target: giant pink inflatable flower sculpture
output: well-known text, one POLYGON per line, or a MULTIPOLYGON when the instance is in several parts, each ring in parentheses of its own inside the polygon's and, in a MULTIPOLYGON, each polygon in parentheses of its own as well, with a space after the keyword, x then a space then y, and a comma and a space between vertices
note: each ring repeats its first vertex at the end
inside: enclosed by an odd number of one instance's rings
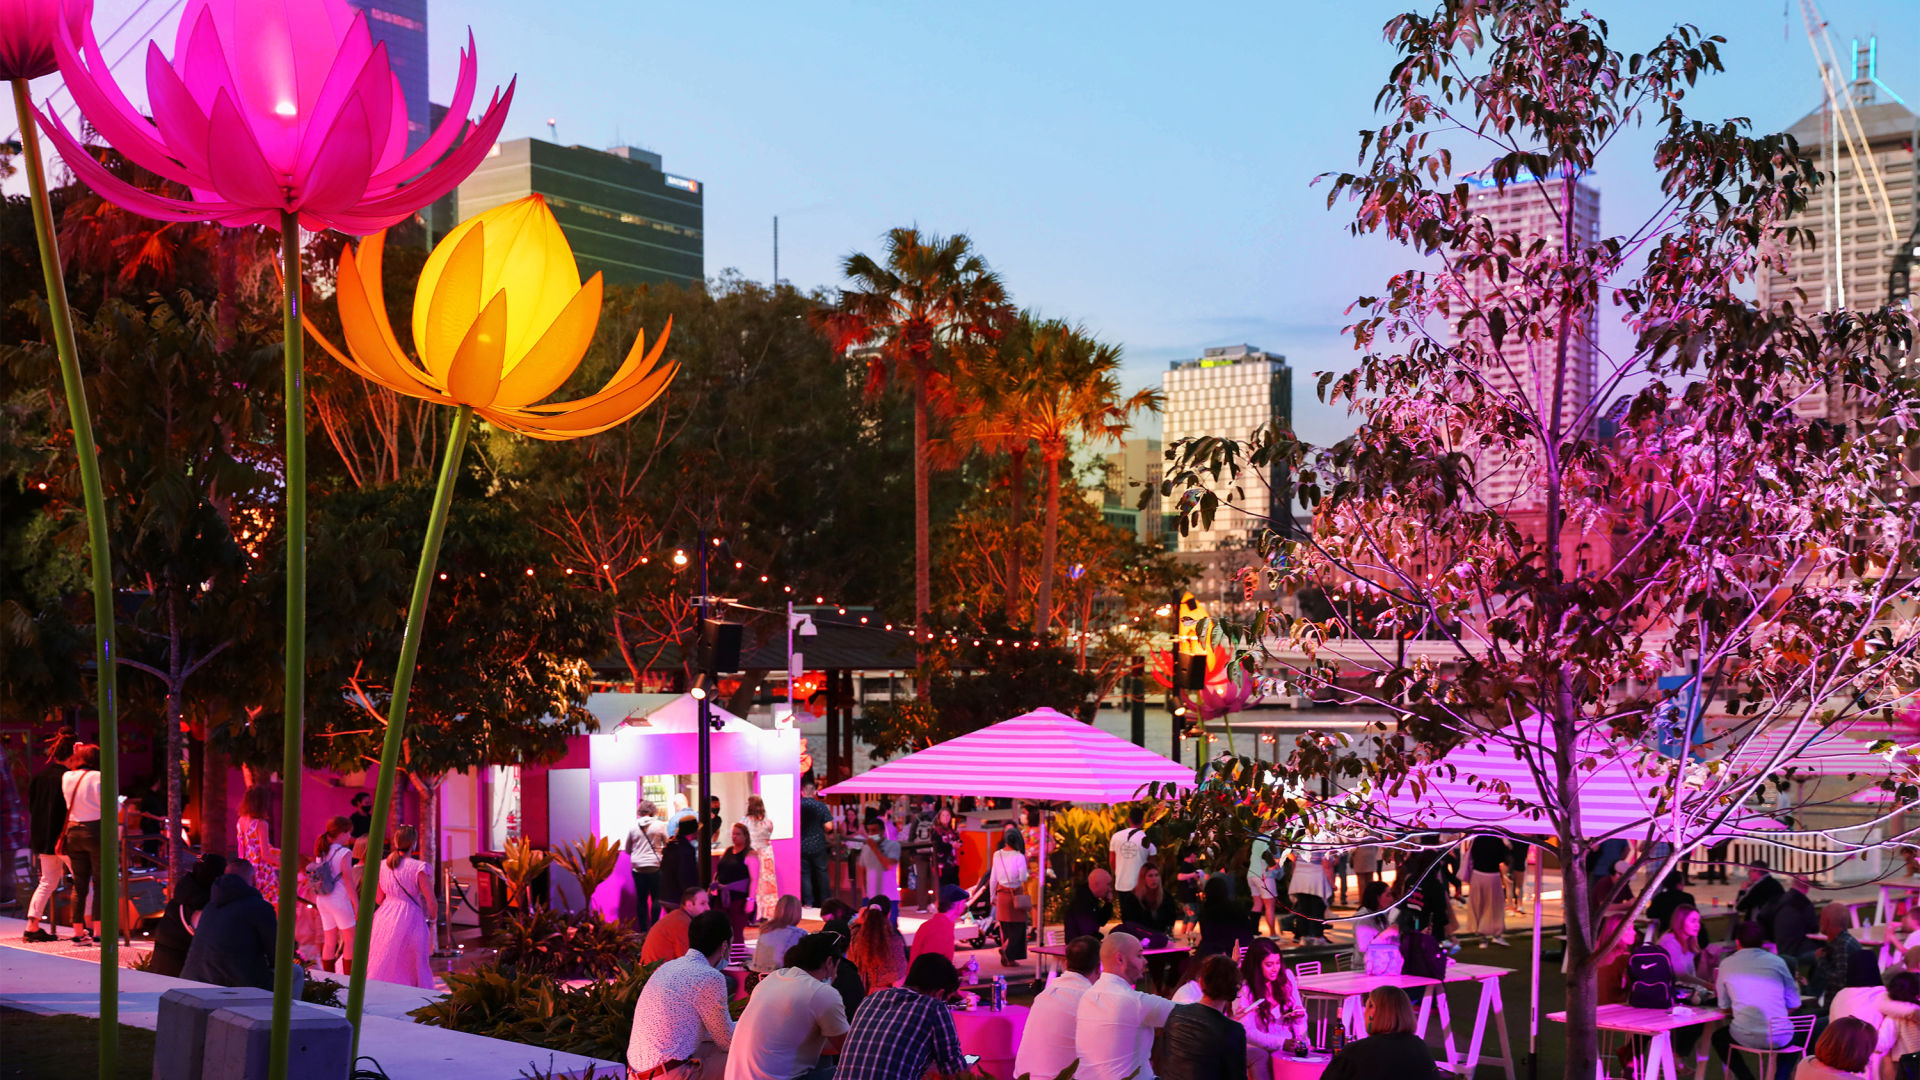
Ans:
POLYGON ((101 165, 49 113, 37 110, 41 124, 70 168, 100 195, 136 213, 159 219, 280 227, 284 212, 293 212, 307 229, 367 234, 392 225, 451 190, 474 169, 495 142, 511 101, 514 86, 494 96, 478 125, 467 122, 477 80, 472 39, 462 53, 457 88, 445 122, 412 154, 406 153, 408 125, 404 99, 383 45, 374 45, 364 18, 343 0, 190 0, 183 14, 171 63, 151 41, 145 64, 151 121, 134 107, 115 81, 91 27, 91 0, 72 3, 55 42, 64 83, 94 128, 133 163, 191 189, 192 200, 171 199, 124 183, 101 165))

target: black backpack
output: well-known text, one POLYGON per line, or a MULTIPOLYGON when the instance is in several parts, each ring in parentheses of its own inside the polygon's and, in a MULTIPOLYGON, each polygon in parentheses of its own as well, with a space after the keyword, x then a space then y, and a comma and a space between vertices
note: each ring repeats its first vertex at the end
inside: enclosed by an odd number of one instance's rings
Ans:
POLYGON ((1920 1052, 1910 1052, 1897 1059, 1894 1076, 1896 1080, 1920 1080, 1920 1052))
POLYGON ((1632 1007, 1666 1010, 1672 1008, 1676 1000, 1676 981, 1668 954, 1659 945, 1635 944, 1629 952, 1624 978, 1628 1005, 1632 1007))

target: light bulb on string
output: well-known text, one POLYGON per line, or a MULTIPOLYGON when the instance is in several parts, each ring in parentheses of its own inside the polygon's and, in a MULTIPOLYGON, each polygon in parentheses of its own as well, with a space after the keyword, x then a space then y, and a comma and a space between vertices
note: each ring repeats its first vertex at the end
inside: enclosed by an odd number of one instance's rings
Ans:
POLYGON ((689 561, 687 554, 682 550, 676 550, 672 560, 677 567, 685 567, 689 561))

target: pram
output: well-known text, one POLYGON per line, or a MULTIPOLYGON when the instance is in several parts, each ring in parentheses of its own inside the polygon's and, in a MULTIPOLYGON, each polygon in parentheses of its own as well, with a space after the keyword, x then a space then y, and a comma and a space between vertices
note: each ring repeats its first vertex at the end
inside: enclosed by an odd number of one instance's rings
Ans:
POLYGON ((973 938, 960 943, 965 947, 974 949, 999 948, 1003 943, 1003 934, 995 918, 994 905, 988 878, 984 878, 969 891, 967 911, 972 921, 973 938))

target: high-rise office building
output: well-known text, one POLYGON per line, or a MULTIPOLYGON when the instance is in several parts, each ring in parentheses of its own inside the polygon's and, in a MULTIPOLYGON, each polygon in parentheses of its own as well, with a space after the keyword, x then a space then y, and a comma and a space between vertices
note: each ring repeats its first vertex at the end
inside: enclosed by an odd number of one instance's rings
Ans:
POLYGON ((429 49, 427 36, 428 0, 347 0, 351 6, 365 12, 372 41, 386 46, 390 64, 400 83, 408 116, 408 151, 416 150, 429 134, 430 111, 428 98, 429 76, 429 49))
MULTIPOLYGON (((1205 349, 1199 359, 1175 361, 1164 377, 1163 437, 1169 447, 1186 438, 1212 436, 1246 440, 1256 429, 1276 421, 1292 427, 1291 371, 1284 357, 1246 345, 1205 349)), ((1178 541, 1180 552, 1199 552, 1244 545, 1268 527, 1284 533, 1293 527, 1283 474, 1276 470, 1265 476, 1246 476, 1240 486, 1245 497, 1221 509, 1210 530, 1192 530, 1178 541)))
MULTIPOLYGON (((1499 358, 1481 372, 1491 387, 1503 395, 1528 400, 1543 423, 1551 425, 1556 411, 1563 433, 1580 422, 1597 389, 1597 311, 1590 310, 1569 329, 1565 372, 1559 372, 1559 341, 1552 336, 1528 340, 1526 335, 1508 334, 1499 347, 1499 358)), ((1568 187, 1559 179, 1543 183, 1523 177, 1498 188, 1492 181, 1469 177, 1471 211, 1488 220, 1495 234, 1517 233, 1523 241, 1544 240, 1550 249, 1562 245, 1569 223, 1563 213, 1568 187)), ((1530 509, 1544 501, 1529 481, 1528 468, 1509 460, 1480 460, 1478 494, 1490 504, 1512 510, 1530 509)), ((1577 180, 1571 187, 1571 240, 1577 246, 1593 245, 1599 240, 1600 193, 1577 180)), ((1517 287, 1517 277, 1503 282, 1488 274, 1470 281, 1467 288, 1477 296, 1491 298, 1500 290, 1517 287)))
MULTIPOLYGON (((1852 72, 1829 74, 1837 80, 1844 77, 1854 109, 1834 109, 1829 101, 1789 128, 1803 156, 1813 161, 1826 178, 1811 194, 1807 208, 1792 223, 1813 234, 1814 243, 1785 251, 1786 269, 1761 275, 1757 295, 1762 306, 1790 301, 1811 311, 1875 308, 1896 299, 1915 255, 1920 157, 1916 155, 1920 120, 1879 78, 1876 42, 1855 43, 1852 72)), ((1831 397, 1817 388, 1795 400, 1796 413, 1808 418, 1833 418, 1831 397)))
POLYGON ((704 280, 703 183, 663 172, 660 155, 625 145, 606 151, 523 138, 497 144, 470 177, 459 185, 458 214, 461 221, 485 210, 534 193, 543 195, 573 247, 583 278, 600 271, 610 283, 692 283, 704 280))
POLYGON ((1105 454, 1105 482, 1098 490, 1089 490, 1089 496, 1096 499, 1105 521, 1132 534, 1139 543, 1156 548, 1172 546, 1173 533, 1164 522, 1159 488, 1163 467, 1162 443, 1159 439, 1133 438, 1124 441, 1120 449, 1105 454), (1148 498, 1143 510, 1140 500, 1143 491, 1148 498))

